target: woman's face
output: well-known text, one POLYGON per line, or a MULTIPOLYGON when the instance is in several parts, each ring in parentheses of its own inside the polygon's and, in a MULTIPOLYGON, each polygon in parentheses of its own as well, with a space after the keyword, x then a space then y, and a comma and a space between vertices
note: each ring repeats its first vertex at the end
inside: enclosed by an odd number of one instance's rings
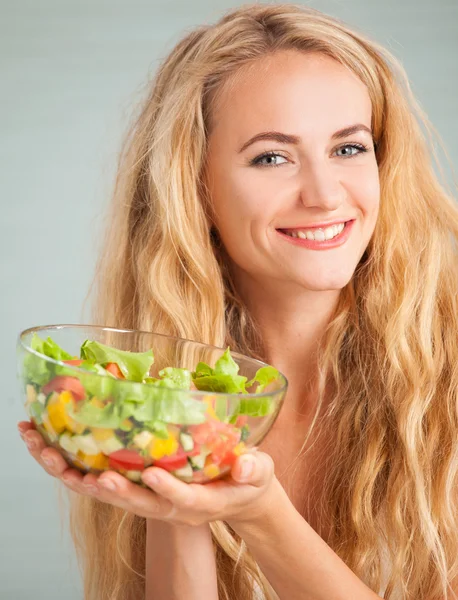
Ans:
POLYGON ((335 290, 343 288, 349 281, 370 240, 377 218, 379 202, 379 178, 371 131, 371 103, 366 86, 345 67, 323 55, 284 51, 264 59, 241 73, 223 90, 214 107, 208 149, 206 182, 210 192, 217 229, 237 275, 265 283, 267 278, 273 283, 291 283, 310 290, 335 290))

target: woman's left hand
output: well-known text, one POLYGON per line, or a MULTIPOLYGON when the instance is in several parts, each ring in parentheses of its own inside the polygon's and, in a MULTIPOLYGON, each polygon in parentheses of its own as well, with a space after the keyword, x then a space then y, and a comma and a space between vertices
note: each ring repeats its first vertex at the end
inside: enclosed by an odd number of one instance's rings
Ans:
POLYGON ((163 469, 151 466, 143 471, 142 479, 149 489, 142 488, 114 471, 107 471, 99 475, 91 473, 83 474, 67 465, 61 455, 54 449, 46 446, 43 440, 31 423, 23 422, 19 424, 21 436, 28 443, 30 452, 49 474, 58 478, 73 491, 91 496, 148 519, 158 519, 178 525, 195 526, 218 520, 229 520, 233 523, 250 521, 259 518, 269 506, 272 491, 279 483, 274 474, 274 464, 272 458, 266 453, 253 449, 238 458, 230 474, 223 479, 204 484, 184 483, 163 469), (242 472, 245 467, 252 468, 243 476, 242 472))

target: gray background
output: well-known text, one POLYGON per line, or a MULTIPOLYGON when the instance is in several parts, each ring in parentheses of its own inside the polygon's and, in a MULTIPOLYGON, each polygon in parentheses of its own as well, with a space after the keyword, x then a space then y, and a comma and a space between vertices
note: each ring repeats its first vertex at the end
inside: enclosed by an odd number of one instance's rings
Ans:
MULTIPOLYGON (((16 423, 23 415, 15 375, 15 344, 18 331, 37 324, 82 322, 82 307, 92 271, 97 234, 103 225, 103 211, 110 193, 119 143, 131 110, 147 78, 185 30, 201 23, 215 21, 223 11, 239 4, 225 0, 128 0, 0 0, 0 118, 1 288, 0 301, 2 320, 0 351, 1 378, 5 382, 0 444, 3 477, 0 487, 0 599, 19 600, 37 598, 75 600, 83 596, 72 548, 59 516, 56 484, 32 462, 16 431, 16 423)), ((315 0, 306 4, 344 19, 385 45, 404 63, 416 94, 443 139, 455 167, 458 161, 458 121, 457 117, 458 77, 458 0, 315 0)))

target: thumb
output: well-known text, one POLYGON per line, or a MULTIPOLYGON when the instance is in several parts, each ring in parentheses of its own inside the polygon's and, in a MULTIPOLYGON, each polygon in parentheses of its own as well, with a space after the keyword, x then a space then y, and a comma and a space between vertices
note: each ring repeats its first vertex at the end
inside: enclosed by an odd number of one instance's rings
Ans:
POLYGON ((273 477, 274 471, 274 464, 272 458, 266 453, 255 450, 256 451, 249 451, 239 457, 236 462, 232 470, 232 476, 235 481, 242 483, 248 483, 257 487, 263 486, 273 477))

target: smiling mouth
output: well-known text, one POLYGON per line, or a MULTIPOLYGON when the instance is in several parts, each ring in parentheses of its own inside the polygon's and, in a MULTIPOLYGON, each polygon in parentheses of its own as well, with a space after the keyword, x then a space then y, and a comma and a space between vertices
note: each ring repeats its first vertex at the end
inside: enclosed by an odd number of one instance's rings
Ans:
POLYGON ((325 228, 317 227, 319 228, 301 229, 296 228, 294 229, 279 229, 280 232, 293 238, 306 239, 313 241, 317 241, 321 242, 334 239, 340 235, 349 221, 332 225, 325 228))
POLYGON ((292 243, 312 249, 325 249, 334 247, 342 244, 347 240, 355 220, 349 220, 324 227, 284 229, 277 229, 277 232, 283 236, 290 239, 292 243))

